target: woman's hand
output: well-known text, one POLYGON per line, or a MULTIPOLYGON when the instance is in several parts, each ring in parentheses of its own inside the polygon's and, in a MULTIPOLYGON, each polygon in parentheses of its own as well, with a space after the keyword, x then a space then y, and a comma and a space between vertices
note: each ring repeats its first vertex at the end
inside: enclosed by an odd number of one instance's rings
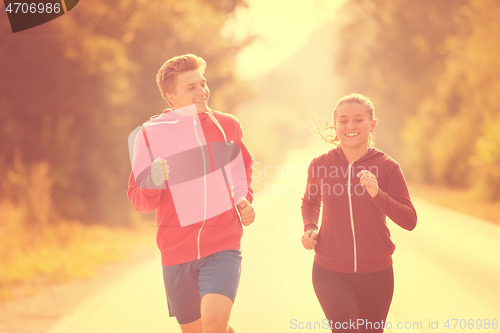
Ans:
POLYGON ((365 186, 366 190, 373 199, 378 193, 379 188, 378 186, 378 182, 376 176, 367 170, 361 170, 357 175, 357 177, 360 177, 360 183, 365 186))
POLYGON ((318 232, 315 230, 307 230, 302 237, 302 245, 303 245, 305 249, 310 250, 314 248, 314 247, 317 243, 316 238, 317 240, 318 232))

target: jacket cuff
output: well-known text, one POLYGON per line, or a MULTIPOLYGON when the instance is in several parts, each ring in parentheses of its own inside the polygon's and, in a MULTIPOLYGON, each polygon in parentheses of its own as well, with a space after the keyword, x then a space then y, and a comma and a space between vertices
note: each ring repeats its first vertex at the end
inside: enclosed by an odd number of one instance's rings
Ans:
POLYGON ((154 185, 154 184, 151 179, 150 175, 146 176, 148 177, 145 177, 139 186, 141 188, 145 190, 159 190, 163 188, 164 188, 164 184, 163 184, 159 186, 154 185))
POLYGON ((388 198, 388 194, 379 188, 377 195, 373 198, 371 198, 375 205, 380 208, 380 209, 385 207, 385 203, 386 203, 388 198))
POLYGON ((253 196, 252 192, 248 191, 246 196, 245 198, 251 205, 253 201, 253 196))
POLYGON ((241 197, 235 197, 233 198, 235 205, 237 205, 245 199, 247 198, 243 196, 239 196, 241 197))
POLYGON ((304 232, 306 232, 310 230, 318 230, 318 226, 316 224, 312 223, 309 223, 304 226, 304 232))

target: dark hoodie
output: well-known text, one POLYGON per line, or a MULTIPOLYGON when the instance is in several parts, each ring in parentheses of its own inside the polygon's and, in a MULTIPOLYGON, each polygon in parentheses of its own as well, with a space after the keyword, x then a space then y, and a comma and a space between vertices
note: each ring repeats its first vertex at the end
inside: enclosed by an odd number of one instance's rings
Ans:
POLYGON ((305 231, 318 229, 318 221, 322 201, 323 205, 322 219, 315 248, 315 261, 324 268, 343 273, 367 273, 380 271, 390 267, 395 246, 390 238, 390 233, 386 223, 386 216, 404 229, 411 230, 416 226, 417 217, 415 209, 411 201, 405 179, 398 163, 386 154, 371 147, 364 156, 351 164, 346 161, 340 146, 314 159, 309 166, 306 191, 302 200, 302 213, 305 231), (368 170, 377 177, 379 192, 372 199, 356 175, 363 170, 368 170))

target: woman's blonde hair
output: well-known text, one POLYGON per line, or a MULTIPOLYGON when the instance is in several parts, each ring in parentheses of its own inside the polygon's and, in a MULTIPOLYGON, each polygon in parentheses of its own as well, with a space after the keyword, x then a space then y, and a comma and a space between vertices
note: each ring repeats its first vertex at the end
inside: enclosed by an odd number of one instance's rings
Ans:
MULTIPOLYGON (((329 125, 326 119, 324 125, 320 123, 322 130, 316 129, 322 139, 326 142, 339 147, 340 141, 335 128, 335 123, 337 116, 337 112, 340 106, 349 103, 357 103, 365 106, 370 116, 370 120, 377 120, 375 117, 375 109, 373 104, 368 98, 361 94, 356 93, 352 93, 345 96, 340 99, 334 109, 333 114, 333 125, 329 125)), ((370 133, 369 142, 369 147, 373 147, 374 143, 373 133, 370 133)))

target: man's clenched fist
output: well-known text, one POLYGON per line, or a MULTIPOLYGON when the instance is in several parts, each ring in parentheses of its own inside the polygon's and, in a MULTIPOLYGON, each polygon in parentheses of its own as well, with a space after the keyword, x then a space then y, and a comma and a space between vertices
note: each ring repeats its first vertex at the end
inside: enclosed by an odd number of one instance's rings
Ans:
POLYGON ((241 222, 244 226, 248 226, 249 225, 254 221, 255 217, 255 213, 253 208, 250 204, 245 198, 241 202, 236 205, 237 208, 239 212, 241 218, 241 222))
POLYGON ((159 157, 153 161, 151 165, 151 171, 150 175, 152 183, 156 186, 158 187, 162 185, 167 179, 168 181, 168 176, 170 172, 168 164, 166 159, 162 159, 159 157))

